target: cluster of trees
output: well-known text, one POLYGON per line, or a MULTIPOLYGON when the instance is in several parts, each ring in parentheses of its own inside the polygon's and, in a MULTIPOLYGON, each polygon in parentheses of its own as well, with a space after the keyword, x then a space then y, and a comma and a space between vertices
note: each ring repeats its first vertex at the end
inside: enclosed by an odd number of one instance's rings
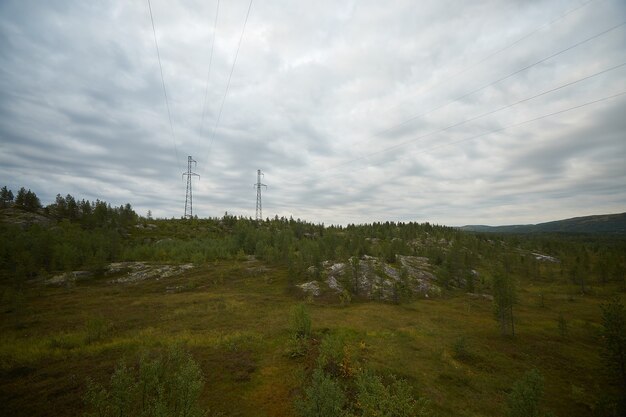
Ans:
POLYGON ((138 221, 138 216, 134 211, 129 203, 117 207, 113 207, 109 204, 103 201, 97 200, 93 202, 83 199, 79 201, 69 194, 64 197, 58 193, 53 204, 46 206, 45 213, 50 215, 59 220, 67 219, 71 222, 78 222, 84 227, 90 229, 98 227, 126 227, 134 224, 138 221))
MULTIPOLYGON (((79 200, 70 195, 57 195, 53 203, 37 210, 60 224, 69 223, 61 228, 63 237, 43 226, 24 229, 3 225, 0 232, 17 237, 14 242, 4 242, 1 250, 0 271, 32 276, 40 271, 54 271, 118 260, 145 260, 201 263, 210 261, 252 255, 269 263, 287 267, 292 284, 305 279, 309 270, 320 276, 323 261, 344 262, 367 255, 377 257, 389 263, 395 263, 397 255, 427 256, 442 288, 461 288, 471 292, 487 289, 497 290, 499 282, 510 286, 507 280, 489 279, 499 274, 510 279, 515 277, 548 281, 560 280, 578 285, 583 292, 593 285, 616 281, 626 284, 626 240, 618 237, 598 237, 563 235, 500 235, 463 232, 455 228, 422 223, 377 222, 363 225, 329 226, 283 217, 258 222, 252 219, 225 214, 222 218, 154 220, 139 217, 128 204, 116 208, 102 201, 79 200), (537 251, 557 258, 557 262, 547 262, 537 258, 537 251), (129 228, 142 223, 146 228, 129 228)), ((11 205, 26 209, 41 206, 35 193, 21 188, 15 200, 11 191, 4 187, 0 191, 0 201, 3 206, 11 205)), ((504 310, 511 307, 507 303, 497 314, 504 320, 503 327, 514 329, 504 310)))
POLYGON ((27 190, 22 186, 15 197, 12 191, 5 186, 0 189, 0 208, 4 208, 13 206, 30 211, 34 211, 42 207, 39 199, 34 192, 29 189, 27 190))
POLYGON ((22 187, 13 200, 13 192, 5 186, 0 191, 1 208, 11 207, 27 211, 35 211, 51 220, 47 222, 35 222, 29 225, 7 221, 0 224, 0 277, 17 279, 18 283, 25 279, 60 271, 70 271, 83 268, 101 271, 107 263, 119 259, 122 255, 128 228, 137 222, 138 216, 129 204, 118 207, 113 207, 105 202, 98 200, 92 202, 85 200, 77 200, 69 194, 65 197, 57 195, 55 202, 43 208, 35 193, 22 187))

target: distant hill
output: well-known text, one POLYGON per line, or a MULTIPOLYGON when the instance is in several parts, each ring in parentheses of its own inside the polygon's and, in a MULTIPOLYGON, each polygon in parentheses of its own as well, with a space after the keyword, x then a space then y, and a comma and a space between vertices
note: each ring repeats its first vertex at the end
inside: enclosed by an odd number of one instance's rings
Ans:
POLYGON ((475 225, 468 225, 460 227, 461 230, 477 232, 498 233, 544 233, 548 232, 571 233, 591 233, 614 234, 626 234, 626 213, 612 214, 579 217, 537 224, 521 225, 497 226, 475 225))

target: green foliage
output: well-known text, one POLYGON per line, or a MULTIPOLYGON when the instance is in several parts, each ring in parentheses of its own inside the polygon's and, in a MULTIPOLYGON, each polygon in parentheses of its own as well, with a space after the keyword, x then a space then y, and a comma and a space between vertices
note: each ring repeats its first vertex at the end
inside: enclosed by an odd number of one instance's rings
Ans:
POLYGON ((34 211, 42 207, 39 199, 33 191, 27 190, 22 186, 15 197, 15 206, 23 209, 29 211, 34 211))
POLYGON ((311 382, 305 389, 305 393, 304 397, 296 402, 296 408, 299 416, 304 417, 338 417, 346 415, 344 408, 346 401, 345 395, 339 383, 332 378, 317 367, 313 373, 311 382))
POLYGON ((34 225, 25 230, 15 225, 0 224, 0 271, 10 276, 14 276, 21 279, 34 277, 42 271, 48 272, 59 271, 69 271, 84 267, 101 269, 104 262, 114 260, 119 256, 121 245, 121 239, 117 231, 104 229, 86 230, 79 225, 64 221, 53 229, 34 225))
POLYGON ((514 327, 513 306, 517 299, 515 284, 514 280, 510 275, 502 273, 496 273, 492 279, 492 286, 494 301, 494 314, 500 325, 500 330, 502 335, 514 335, 514 327))
POLYGON ((291 309, 291 330, 287 347, 287 355, 293 358, 303 356, 307 353, 309 346, 309 339, 311 335, 311 318, 304 304, 298 304, 291 309))
POLYGON ((10 190, 5 186, 4 185, 0 191, 0 208, 5 208, 9 206, 13 202, 14 198, 13 192, 10 190))
POLYGON ((111 378, 107 388, 89 381, 84 399, 87 407, 85 417, 124 417, 129 416, 198 417, 205 414, 198 404, 198 399, 204 384, 204 379, 200 368, 190 355, 178 346, 169 349, 165 355, 152 358, 145 356, 140 359, 138 372, 128 368, 123 362, 117 366, 111 378))
POLYGON ((602 324, 603 326, 602 337, 604 348, 603 354, 607 365, 621 385, 623 392, 626 392, 626 311, 618 296, 614 296, 606 303, 601 306, 602 312, 602 324))
POLYGON ((340 303, 342 306, 346 306, 350 304, 352 298, 349 291, 345 289, 339 294, 340 303))
POLYGON ((86 335, 86 343, 91 343, 99 341, 103 339, 109 332, 111 328, 111 323, 103 318, 101 317, 97 317, 87 320, 85 325, 86 335))
MULTIPOLYGON (((102 272, 106 263, 118 259, 121 252, 122 234, 126 233, 119 227, 128 227, 136 222, 137 216, 129 204, 115 208, 99 200, 94 203, 83 200, 79 202, 69 194, 65 197, 57 195, 55 203, 40 211, 41 205, 35 193, 22 187, 15 200, 15 207, 27 211, 36 211, 47 216, 49 223, 18 225, 10 221, 0 224, 0 275, 10 276, 19 279, 32 278, 43 273, 75 270, 79 268, 86 268, 102 272), (53 224, 55 218, 59 223, 53 224)), ((12 194, 9 190, 1 189, 0 194, 4 202, 12 201, 12 194)), ((17 211, 12 211, 18 218, 21 214, 17 211)), ((0 207, 7 207, 4 203, 0 207)))
POLYGON ((472 357, 467 340, 466 336, 459 336, 454 342, 452 346, 453 353, 455 357, 460 360, 467 360, 472 357))
POLYGON ((508 397, 507 402, 508 407, 506 413, 506 417, 540 417, 549 415, 541 410, 540 405, 541 398, 543 394, 543 378, 537 369, 532 369, 525 374, 522 379, 516 382, 513 387, 511 392, 508 397))
POLYGON ((308 310, 304 304, 298 304, 292 308, 291 320, 291 324, 292 334, 295 338, 304 339, 308 339, 311 335, 311 319, 308 310))
POLYGON ((370 371, 364 371, 359 374, 356 381, 357 393, 357 398, 356 407, 358 416, 367 417, 419 417, 431 415, 429 404, 427 400, 413 397, 412 388, 406 381, 398 379, 391 375, 389 385, 383 384, 382 379, 370 371))
POLYGON ((352 290, 355 295, 358 295, 360 290, 359 280, 360 272, 360 260, 358 256, 352 256, 349 261, 352 280, 352 290))
POLYGON ((317 361, 318 366, 330 375, 337 377, 350 377, 354 372, 350 350, 347 344, 349 337, 348 333, 343 330, 338 330, 326 334, 322 339, 319 348, 319 355, 317 361))

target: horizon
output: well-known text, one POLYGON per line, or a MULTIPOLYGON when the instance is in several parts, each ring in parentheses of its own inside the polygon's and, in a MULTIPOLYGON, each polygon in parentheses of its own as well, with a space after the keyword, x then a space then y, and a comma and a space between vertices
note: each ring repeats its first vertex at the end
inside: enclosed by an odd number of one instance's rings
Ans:
MULTIPOLYGON (((589 217, 602 216, 608 216, 626 214, 626 210, 622 212, 608 213, 597 213, 557 219, 553 219, 539 222, 519 224, 497 224, 475 223, 469 223, 461 225, 453 225, 434 222, 427 219, 423 220, 406 220, 402 221, 386 220, 378 220, 354 223, 327 223, 310 219, 290 216, 281 216, 274 214, 270 216, 264 214, 263 221, 272 220, 276 217, 297 220, 316 225, 323 225, 326 227, 335 227, 339 226, 344 227, 351 224, 355 226, 367 225, 375 223, 395 222, 396 223, 428 223, 434 226, 442 226, 446 227, 459 228, 467 226, 485 226, 490 227, 517 226, 536 225, 551 222, 555 222, 589 217)), ((167 217, 159 216, 155 216, 150 208, 144 213, 139 213, 133 204, 129 201, 118 203, 112 203, 104 199, 97 199, 111 205, 113 207, 119 207, 129 203, 133 209, 141 218, 148 218, 148 210, 152 220, 184 220, 182 216, 171 216, 167 217)), ((227 214, 239 218, 246 218, 255 219, 252 214, 245 215, 231 212, 227 210, 222 215, 206 216, 200 216, 194 215, 198 220, 209 219, 218 219, 223 217, 227 214)), ((49 202, 39 200, 43 208, 56 204, 54 200, 49 202)), ((72 195, 77 201, 86 200, 93 202, 97 200, 91 200, 80 196, 72 195)), ((33 191, 39 198, 39 194, 34 190, 28 187, 23 187, 27 190, 33 191)), ((15 196, 18 190, 13 190, 9 188, 15 196)), ((68 194, 56 193, 64 197, 68 194)))

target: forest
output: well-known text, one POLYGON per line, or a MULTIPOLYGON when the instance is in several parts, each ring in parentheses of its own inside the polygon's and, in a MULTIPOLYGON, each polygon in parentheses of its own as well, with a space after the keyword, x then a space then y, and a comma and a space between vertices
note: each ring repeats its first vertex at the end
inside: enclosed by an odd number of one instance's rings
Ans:
POLYGON ((508 415, 512 416, 573 415, 618 416, 625 411, 626 318, 623 303, 626 286, 626 236, 611 234, 537 233, 527 234, 479 233, 426 223, 317 224, 278 216, 261 221, 225 213, 221 218, 161 219, 138 215, 129 204, 118 207, 59 194, 53 203, 43 206, 33 192, 22 187, 15 195, 4 186, 0 192, 0 277, 1 293, 0 394, 11 415, 152 415, 385 416, 508 415), (244 398, 235 404, 227 399, 244 398))

